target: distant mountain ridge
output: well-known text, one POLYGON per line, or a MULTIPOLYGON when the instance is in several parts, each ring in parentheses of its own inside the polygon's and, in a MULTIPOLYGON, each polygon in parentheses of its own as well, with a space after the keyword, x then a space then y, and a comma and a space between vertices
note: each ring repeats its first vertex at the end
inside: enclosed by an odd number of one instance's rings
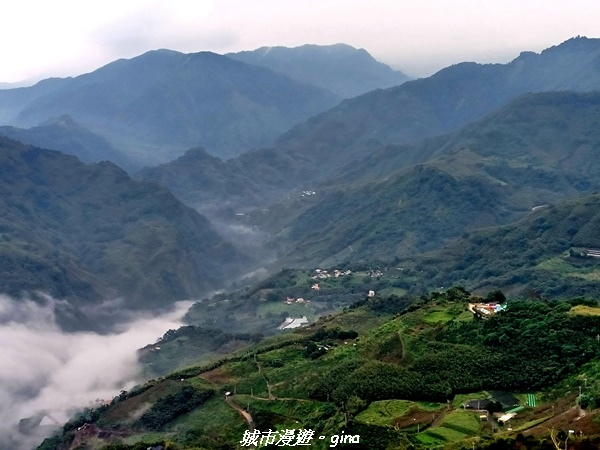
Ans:
POLYGON ((111 161, 126 169, 130 168, 132 164, 127 155, 113 147, 106 139, 87 130, 67 115, 56 118, 50 119, 37 126, 25 129, 7 126, 0 126, 0 134, 23 143, 59 151, 76 156, 81 160, 88 163, 103 161, 111 161))
POLYGON ((320 114, 293 128, 278 139, 275 146, 285 152, 301 154, 304 159, 309 159, 317 165, 320 176, 327 176, 344 163, 363 156, 384 145, 415 143, 427 138, 449 132, 478 119, 525 93, 564 90, 591 91, 600 89, 600 65, 596 64, 600 56, 600 39, 574 38, 559 45, 545 50, 539 54, 525 52, 508 64, 491 64, 461 63, 442 70, 428 78, 410 81, 398 87, 376 91, 345 101, 328 111, 320 114))
POLYGON ((7 125, 31 127, 53 118, 68 115, 84 127, 108 140, 110 144, 126 152, 140 166, 169 161, 187 149, 201 144, 221 157, 231 157, 252 148, 268 145, 281 133, 310 116, 337 104, 339 98, 324 90, 296 82, 285 76, 264 68, 237 61, 209 52, 186 54, 168 50, 156 50, 128 60, 118 60, 90 73, 73 78, 45 80, 31 87, 15 89, 0 90, 0 121, 7 125))
MULTIPOLYGON (((257 176, 253 177, 255 188, 248 197, 238 193, 239 204, 252 205, 255 198, 269 198, 269 193, 310 187, 342 177, 345 183, 353 182, 347 176, 362 177, 361 173, 375 173, 374 165, 386 173, 426 161, 443 145, 436 137, 460 128, 483 117, 525 93, 568 89, 581 92, 600 90, 600 66, 596 63, 600 57, 600 39, 575 38, 537 54, 523 53, 508 65, 465 63, 449 67, 426 79, 410 81, 393 88, 371 92, 343 102, 330 110, 313 117, 282 135, 273 148, 246 153, 237 161, 233 160, 227 163, 232 167, 243 163, 244 174, 277 173, 266 182, 257 176), (423 144, 413 145, 427 138, 431 139, 423 144)), ((206 187, 196 198, 189 193, 186 201, 201 203, 214 198, 227 202, 228 198, 206 187)), ((192 163, 187 167, 181 166, 177 173, 184 179, 191 178, 196 169, 192 163)), ((153 170, 152 178, 160 179, 160 170, 171 170, 174 162, 153 170)), ((178 193, 186 189, 181 183, 174 191, 178 193)), ((228 173, 230 177, 236 177, 235 172, 228 173)), ((187 192, 199 191, 192 188, 187 192)))
POLYGON ((326 89, 343 98, 351 98, 376 89, 386 88, 399 85, 410 79, 407 75, 375 60, 365 49, 358 49, 345 44, 323 45, 307 45, 291 48, 279 46, 273 47, 262 47, 253 51, 246 51, 226 54, 230 58, 265 67, 286 75, 297 81, 314 85, 326 89))

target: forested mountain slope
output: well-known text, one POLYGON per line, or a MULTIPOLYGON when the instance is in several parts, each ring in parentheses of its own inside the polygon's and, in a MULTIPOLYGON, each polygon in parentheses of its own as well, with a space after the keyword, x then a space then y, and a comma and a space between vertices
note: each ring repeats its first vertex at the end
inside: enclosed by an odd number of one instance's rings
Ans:
POLYGON ((319 161, 319 172, 325 173, 347 161, 369 153, 372 149, 387 144, 415 143, 425 138, 449 132, 480 118, 523 93, 565 90, 588 91, 600 89, 600 69, 596 62, 600 54, 600 39, 574 38, 540 53, 524 53, 508 64, 491 64, 461 63, 442 70, 428 78, 411 81, 397 87, 373 92, 343 102, 335 108, 314 117, 290 130, 277 141, 277 146, 290 151, 301 153, 305 158, 312 158, 315 163, 319 161))
POLYGON ((469 230, 510 222, 539 205, 555 202, 600 188, 599 144, 600 94, 556 93, 526 94, 500 110, 454 134, 439 138, 414 147, 411 151, 432 156, 426 163, 390 173, 386 154, 374 155, 344 175, 349 184, 342 188, 323 192, 321 201, 296 218, 280 236, 280 242, 290 245, 288 256, 295 260, 328 265, 351 259, 378 259, 435 248, 469 230), (376 179, 385 175, 385 180, 350 184, 355 179, 376 179))
POLYGON ((581 296, 598 297, 600 293, 597 281, 600 271, 599 259, 588 255, 589 249, 600 249, 600 196, 596 193, 565 202, 540 208, 514 224, 468 233, 462 238, 447 244, 443 249, 417 257, 402 263, 414 268, 419 282, 426 281, 433 285, 444 285, 460 282, 474 289, 488 289, 492 286, 514 292, 535 296, 554 297, 581 296))
POLYGON ((0 222, 0 292, 16 296, 41 291, 60 299, 66 299, 74 306, 122 297, 124 308, 149 309, 167 306, 174 301, 196 297, 216 287, 235 274, 244 258, 220 237, 205 218, 179 201, 167 190, 154 183, 133 181, 123 170, 109 162, 87 165, 74 158, 55 151, 44 150, 0 138, 0 207, 3 213, 0 222))
POLYGON ((338 104, 338 97, 324 90, 296 82, 285 76, 267 69, 208 52, 187 54, 166 50, 156 50, 131 59, 115 61, 93 72, 73 78, 45 80, 31 87, 5 90, 0 90, 0 124, 24 127, 35 126, 42 122, 67 114, 87 129, 104 137, 114 146, 125 151, 138 166, 155 164, 173 159, 191 147, 203 145, 216 155, 231 157, 255 147, 268 145, 280 134, 308 117, 338 104))
POLYGON ((132 166, 131 162, 126 154, 116 149, 104 138, 87 130, 69 116, 65 115, 42 123, 40 125, 25 129, 8 126, 0 126, 0 134, 14 140, 41 148, 45 148, 73 155, 82 161, 88 163, 104 161, 111 161, 126 169, 132 166))
MULTIPOLYGON (((255 345, 206 364, 187 368, 119 394, 108 405, 87 409, 73 419, 55 436, 45 440, 38 450, 65 450, 75 445, 87 445, 93 448, 129 450, 167 445, 177 450, 247 446, 269 442, 275 447, 282 435, 320 450, 333 447, 371 449, 477 448, 482 449, 547 449, 558 427, 584 432, 572 437, 569 448, 582 449, 595 448, 600 430, 596 421, 600 399, 597 335, 600 329, 597 303, 578 299, 556 302, 509 300, 500 311, 487 317, 473 309, 473 302, 486 302, 461 288, 456 287, 415 299, 393 297, 363 299, 336 316, 325 317, 311 326, 262 340, 255 345), (497 419, 512 410, 511 419, 497 419)), ((500 292, 493 292, 487 301, 505 299, 500 292)))

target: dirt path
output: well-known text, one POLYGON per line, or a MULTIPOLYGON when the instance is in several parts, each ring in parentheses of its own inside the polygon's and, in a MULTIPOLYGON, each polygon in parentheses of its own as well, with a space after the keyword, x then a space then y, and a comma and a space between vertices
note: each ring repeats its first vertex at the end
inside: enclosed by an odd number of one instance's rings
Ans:
POLYGON ((284 401, 291 401, 308 402, 312 402, 312 400, 308 399, 297 398, 281 397, 266 398, 252 395, 251 398, 256 400, 265 401, 277 400, 284 401))
POLYGON ((272 394, 271 387, 269 381, 263 372, 260 365, 258 361, 257 362, 256 353, 254 356, 254 360, 257 366, 259 372, 261 376, 262 376, 266 383, 268 392, 268 399, 270 400, 274 400, 277 398, 272 394))
POLYGON ((406 357, 406 349, 404 341, 402 335, 402 330, 400 330, 399 329, 398 334, 400 340, 402 356, 401 355, 400 362, 402 362, 406 357))
POLYGON ((233 401, 233 396, 229 395, 231 396, 225 396, 225 400, 228 405, 240 413, 247 422, 249 427, 250 432, 254 431, 255 426, 254 423, 253 419, 249 412, 243 409, 243 408, 233 401))

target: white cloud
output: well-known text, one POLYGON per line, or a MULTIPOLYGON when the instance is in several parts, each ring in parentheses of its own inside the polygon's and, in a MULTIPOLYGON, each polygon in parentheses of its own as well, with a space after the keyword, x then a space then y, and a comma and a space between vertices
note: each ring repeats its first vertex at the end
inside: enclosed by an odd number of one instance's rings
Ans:
POLYGON ((180 302, 173 311, 161 316, 138 318, 121 327, 121 331, 106 336, 88 332, 64 333, 58 328, 54 320, 53 307, 55 301, 50 300, 47 305, 41 305, 29 300, 19 301, 0 295, 0 362, 0 445, 8 439, 16 439, 17 443, 11 442, 11 446, 21 445, 25 448, 39 438, 20 435, 16 429, 19 419, 32 416, 41 411, 49 411, 55 417, 60 417, 73 409, 86 406, 98 398, 110 400, 122 389, 127 389, 139 382, 140 370, 136 357, 136 350, 155 341, 169 329, 181 326, 180 320, 192 302, 180 302))

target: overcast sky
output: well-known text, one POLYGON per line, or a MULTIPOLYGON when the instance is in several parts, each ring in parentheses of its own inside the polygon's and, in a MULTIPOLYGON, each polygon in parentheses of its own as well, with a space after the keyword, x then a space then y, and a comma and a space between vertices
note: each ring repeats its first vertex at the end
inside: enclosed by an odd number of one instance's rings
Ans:
POLYGON ((220 53, 254 49, 262 46, 345 43, 366 49, 379 60, 414 76, 427 76, 448 65, 466 60, 481 62, 508 62, 524 50, 540 51, 576 35, 599 37, 600 2, 591 0, 266 0, 54 0, 5 1, 0 8, 0 82, 12 82, 56 76, 75 75, 93 70, 115 59, 132 57, 152 49, 165 48, 187 52, 208 50, 220 53))

